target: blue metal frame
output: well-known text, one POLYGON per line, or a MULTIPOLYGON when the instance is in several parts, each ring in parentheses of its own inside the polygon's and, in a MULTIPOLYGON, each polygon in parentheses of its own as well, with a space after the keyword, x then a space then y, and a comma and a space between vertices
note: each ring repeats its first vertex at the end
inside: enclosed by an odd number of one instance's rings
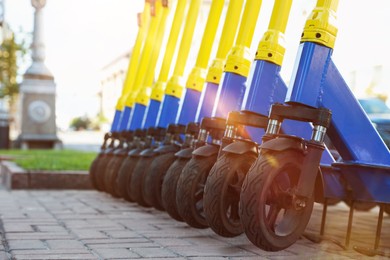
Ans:
POLYGON ((286 98, 286 102, 296 102, 308 105, 314 107, 326 107, 332 111, 332 117, 331 126, 328 131, 329 136, 342 157, 346 161, 352 161, 360 163, 390 165, 390 153, 383 141, 345 82, 331 59, 332 49, 321 45, 309 42, 305 42, 300 45, 298 56, 299 61, 296 65, 286 98), (364 133, 365 138, 362 138, 357 132, 364 133))
POLYGON ((223 118, 227 118, 229 112, 235 110, 240 110, 242 105, 242 101, 243 101, 246 89, 246 85, 247 77, 237 74, 229 72, 224 72, 222 79, 222 85, 218 90, 212 114, 214 116, 223 118))
POLYGON ((161 107, 160 108, 157 118, 157 127, 167 128, 169 124, 174 123, 176 118, 178 109, 179 107, 180 99, 176 97, 169 95, 164 95, 164 99, 161 107))
POLYGON ((212 83, 210 82, 206 82, 205 88, 202 92, 200 100, 200 105, 197 110, 195 122, 200 122, 202 118, 206 117, 210 117, 212 114, 213 109, 217 93, 219 86, 219 84, 212 83))
POLYGON ((151 99, 149 105, 146 109, 145 115, 143 119, 142 126, 143 129, 148 129, 148 128, 156 125, 156 122, 158 114, 160 108, 161 102, 153 99, 151 99))
POLYGON ((180 111, 177 117, 176 121, 177 123, 182 125, 186 125, 191 122, 194 122, 201 94, 202 93, 196 90, 187 88, 186 91, 183 101, 179 110, 180 111))
MULTIPOLYGON (((253 111, 264 115, 268 115, 272 104, 275 103, 282 103, 286 97, 287 87, 280 75, 281 66, 280 66, 270 62, 262 60, 255 60, 253 69, 249 79, 250 86, 245 94, 243 109, 253 111)), ((288 134, 298 134, 304 138, 310 139, 312 128, 308 123, 293 121, 286 121, 282 127, 283 131, 288 134)), ((260 143, 263 135, 264 131, 248 127, 247 130, 254 141, 260 143)), ((335 161, 328 150, 323 153, 321 163, 329 165, 335 161)))
POLYGON ((122 111, 118 110, 115 110, 114 119, 112 123, 110 131, 113 132, 117 132, 120 128, 120 124, 122 116, 122 111))
POLYGON ((390 152, 357 100, 352 93, 331 59, 333 50, 325 46, 310 42, 305 42, 300 45, 292 77, 286 98, 286 102, 293 102, 319 108, 324 107, 332 110, 332 119, 327 134, 343 159, 342 163, 333 163, 331 167, 321 167, 324 180, 324 196, 343 199, 347 196, 341 186, 341 176, 346 179, 352 190, 353 199, 364 201, 370 201, 390 203, 389 191, 390 187, 390 152), (365 134, 363 139, 361 133, 365 134))
POLYGON ((132 108, 130 107, 125 106, 124 110, 122 111, 122 115, 119 128, 119 131, 125 131, 128 127, 129 121, 131 114, 132 108))
POLYGON ((131 118, 130 121, 129 126, 127 130, 133 131, 139 128, 141 128, 144 115, 145 115, 146 106, 142 105, 143 104, 136 103, 134 106, 134 108, 130 117, 131 118))

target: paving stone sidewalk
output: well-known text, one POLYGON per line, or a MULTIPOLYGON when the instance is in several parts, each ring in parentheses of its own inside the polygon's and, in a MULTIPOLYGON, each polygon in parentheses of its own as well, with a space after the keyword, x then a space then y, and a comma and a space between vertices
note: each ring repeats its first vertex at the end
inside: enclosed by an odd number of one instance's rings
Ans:
MULTIPOLYGON (((209 229, 194 229, 172 219, 164 212, 149 208, 144 208, 132 203, 113 198, 105 193, 94 191, 7 191, 3 189, 0 193, 0 212, 2 244, 0 248, 0 259, 131 259, 144 258, 167 259, 207 259, 211 260, 224 259, 366 259, 352 249, 344 251, 331 242, 327 241, 317 244, 303 238, 288 249, 278 252, 265 252, 252 245, 244 235, 234 238, 223 238, 215 234, 209 229)), ((375 232, 377 209, 368 212, 355 214, 351 245, 372 245, 375 232)), ((338 206, 329 208, 327 234, 336 240, 343 241, 347 224, 348 208, 341 202, 338 206)), ((381 244, 381 248, 390 254, 390 217, 385 214, 381 244)), ((321 205, 316 205, 312 218, 306 231, 318 233, 321 213, 321 205)), ((386 257, 374 257, 380 259, 386 257)))

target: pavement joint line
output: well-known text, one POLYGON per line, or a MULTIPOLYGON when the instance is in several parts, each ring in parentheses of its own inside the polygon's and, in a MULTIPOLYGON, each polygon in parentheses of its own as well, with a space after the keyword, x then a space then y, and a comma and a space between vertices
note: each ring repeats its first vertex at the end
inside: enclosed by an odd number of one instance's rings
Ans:
MULTIPOLYGON (((98 258, 102 259, 98 254, 87 245, 82 241, 78 238, 76 234, 70 230, 64 222, 56 217, 51 211, 41 200, 37 199, 39 205, 43 207, 53 218, 57 220, 58 225, 59 225, 65 229, 68 233, 69 234, 76 238, 76 240, 83 244, 83 245, 89 252, 95 256, 100 257, 98 258)), ((29 192, 32 196, 31 192, 29 192)))
POLYGON ((0 229, 1 241, 8 259, 10 259, 11 256, 10 249, 8 242, 5 236, 4 224, 1 218, 0 219, 0 229))

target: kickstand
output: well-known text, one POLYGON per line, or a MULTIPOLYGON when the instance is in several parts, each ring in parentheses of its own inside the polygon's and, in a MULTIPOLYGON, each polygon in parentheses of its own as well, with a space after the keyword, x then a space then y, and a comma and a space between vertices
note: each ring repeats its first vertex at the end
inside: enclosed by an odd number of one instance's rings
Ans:
POLYGON ((327 211, 328 204, 328 200, 329 199, 325 198, 323 206, 321 221, 321 223, 320 234, 318 235, 311 233, 305 232, 302 236, 307 239, 314 243, 320 243, 323 241, 329 241, 340 247, 341 249, 345 250, 348 248, 340 242, 332 238, 328 237, 327 237, 324 235, 325 231, 325 226, 327 211))
POLYGON ((374 247, 375 248, 371 248, 356 246, 353 247, 354 250, 362 254, 369 256, 375 256, 377 255, 386 257, 390 257, 390 254, 386 254, 385 252, 378 250, 380 241, 382 225, 383 222, 384 206, 383 204, 379 204, 380 208, 377 225, 375 242, 374 247))

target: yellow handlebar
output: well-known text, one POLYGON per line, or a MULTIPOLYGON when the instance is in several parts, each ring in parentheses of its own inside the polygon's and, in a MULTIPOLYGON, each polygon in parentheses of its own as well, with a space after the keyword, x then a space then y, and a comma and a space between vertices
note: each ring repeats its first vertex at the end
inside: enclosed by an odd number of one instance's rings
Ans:
MULTIPOLYGON (((163 41, 166 24, 167 19, 169 12, 169 7, 162 7, 161 3, 156 3, 156 12, 162 11, 162 16, 160 20, 159 26, 155 40, 153 48, 146 73, 144 77, 144 80, 138 92, 136 97, 135 102, 142 105, 147 106, 149 103, 151 92, 151 87, 153 83, 157 61, 161 50, 162 41, 163 41), (163 10, 158 10, 161 6, 163 10)), ((167 49, 171 48, 167 45, 167 49)))
POLYGON ((124 107, 126 99, 131 90, 134 83, 135 75, 137 71, 137 67, 139 63, 140 53, 145 39, 150 18, 150 2, 145 2, 144 10, 141 16, 141 21, 139 25, 140 26, 137 34, 136 41, 133 48, 131 58, 129 64, 122 91, 121 96, 118 100, 115 110, 122 111, 124 107))
POLYGON ((191 0, 188 13, 186 22, 182 37, 180 46, 174 71, 174 75, 181 76, 183 75, 191 44, 196 24, 197 19, 199 14, 200 6, 203 0, 191 0))
POLYGON ((202 40, 198 54, 196 63, 196 67, 199 67, 204 69, 208 67, 208 64, 212 48, 215 38, 223 8, 224 4, 224 0, 213 0, 210 7, 210 12, 207 21, 204 33, 202 37, 202 40))
POLYGON ((188 77, 186 84, 186 88, 196 90, 200 92, 202 91, 205 81, 206 77, 206 73, 205 69, 207 68, 209 61, 211 52, 215 38, 224 4, 224 0, 212 0, 210 8, 210 12, 207 20, 205 30, 203 35, 202 40, 198 54, 196 64, 188 77))
MULTIPOLYGON (((155 72, 155 70, 158 58, 161 51, 161 47, 164 36, 165 29, 166 25, 166 21, 169 14, 169 8, 163 6, 162 10, 162 14, 159 25, 151 54, 146 72, 143 83, 142 83, 141 87, 148 86, 150 87, 153 83, 155 72)), ((156 9, 158 9, 158 2, 156 5, 156 9)), ((169 49, 169 46, 166 48, 169 49)))
POLYGON ((333 48, 334 46, 338 30, 336 26, 336 13, 338 5, 339 0, 318 0, 316 6, 310 15, 306 22, 304 30, 301 39, 302 42, 313 42, 318 43, 330 48, 333 48))
POLYGON ((188 10, 187 19, 185 25, 177 58, 173 75, 169 80, 166 87, 165 92, 166 95, 175 96, 173 97, 181 98, 183 90, 182 82, 181 77, 183 76, 188 56, 190 49, 193 36, 197 19, 199 15, 200 7, 202 0, 191 0, 191 2, 188 10))
POLYGON ((164 56, 161 69, 159 76, 158 81, 167 82, 169 74, 172 62, 181 28, 184 17, 185 10, 188 0, 179 0, 176 8, 174 17, 172 22, 172 26, 164 56))
POLYGON ((247 0, 242 19, 239 31, 236 42, 236 45, 241 45, 250 48, 258 17, 260 9, 262 2, 261 0, 247 0))
POLYGON ((292 2, 292 0, 276 0, 274 5, 267 32, 264 35, 261 41, 260 41, 256 55, 256 60, 265 60, 276 64, 281 66, 283 61, 285 50, 285 42, 284 35, 288 20, 292 2))
POLYGON ((223 28, 222 30, 220 43, 217 51, 216 58, 221 59, 225 59, 229 51, 232 47, 236 36, 239 23, 243 6, 244 0, 231 0, 229 3, 223 28))
POLYGON ((223 68, 225 64, 225 60, 227 55, 229 51, 232 47, 237 32, 238 26, 240 19, 244 0, 237 0, 233 1, 230 1, 226 15, 217 52, 216 57, 213 61, 210 66, 206 77, 206 81, 212 83, 219 84, 223 73, 223 68))
MULTIPOLYGON (((162 16, 161 10, 156 10, 156 15, 151 17, 148 32, 144 45, 140 59, 136 75, 131 91, 128 95, 126 99, 125 105, 128 107, 132 107, 134 103, 135 95, 139 90, 142 85, 144 79, 153 48, 157 34, 158 25, 162 16)), ((157 8, 161 7, 161 4, 157 4, 156 7, 157 8)))
POLYGON ((231 50, 228 56, 225 67, 225 72, 229 72, 237 74, 248 78, 251 62, 252 59, 249 50, 251 44, 257 21, 260 9, 262 2, 261 0, 247 0, 244 11, 241 21, 239 32, 237 37, 235 46, 231 50))
POLYGON ((182 1, 178 1, 175 12, 170 33, 165 52, 158 80, 153 86, 150 98, 157 101, 161 102, 162 101, 166 84, 170 71, 174 53, 178 42, 178 38, 181 30, 184 18, 185 11, 188 1, 180 0, 182 1))

